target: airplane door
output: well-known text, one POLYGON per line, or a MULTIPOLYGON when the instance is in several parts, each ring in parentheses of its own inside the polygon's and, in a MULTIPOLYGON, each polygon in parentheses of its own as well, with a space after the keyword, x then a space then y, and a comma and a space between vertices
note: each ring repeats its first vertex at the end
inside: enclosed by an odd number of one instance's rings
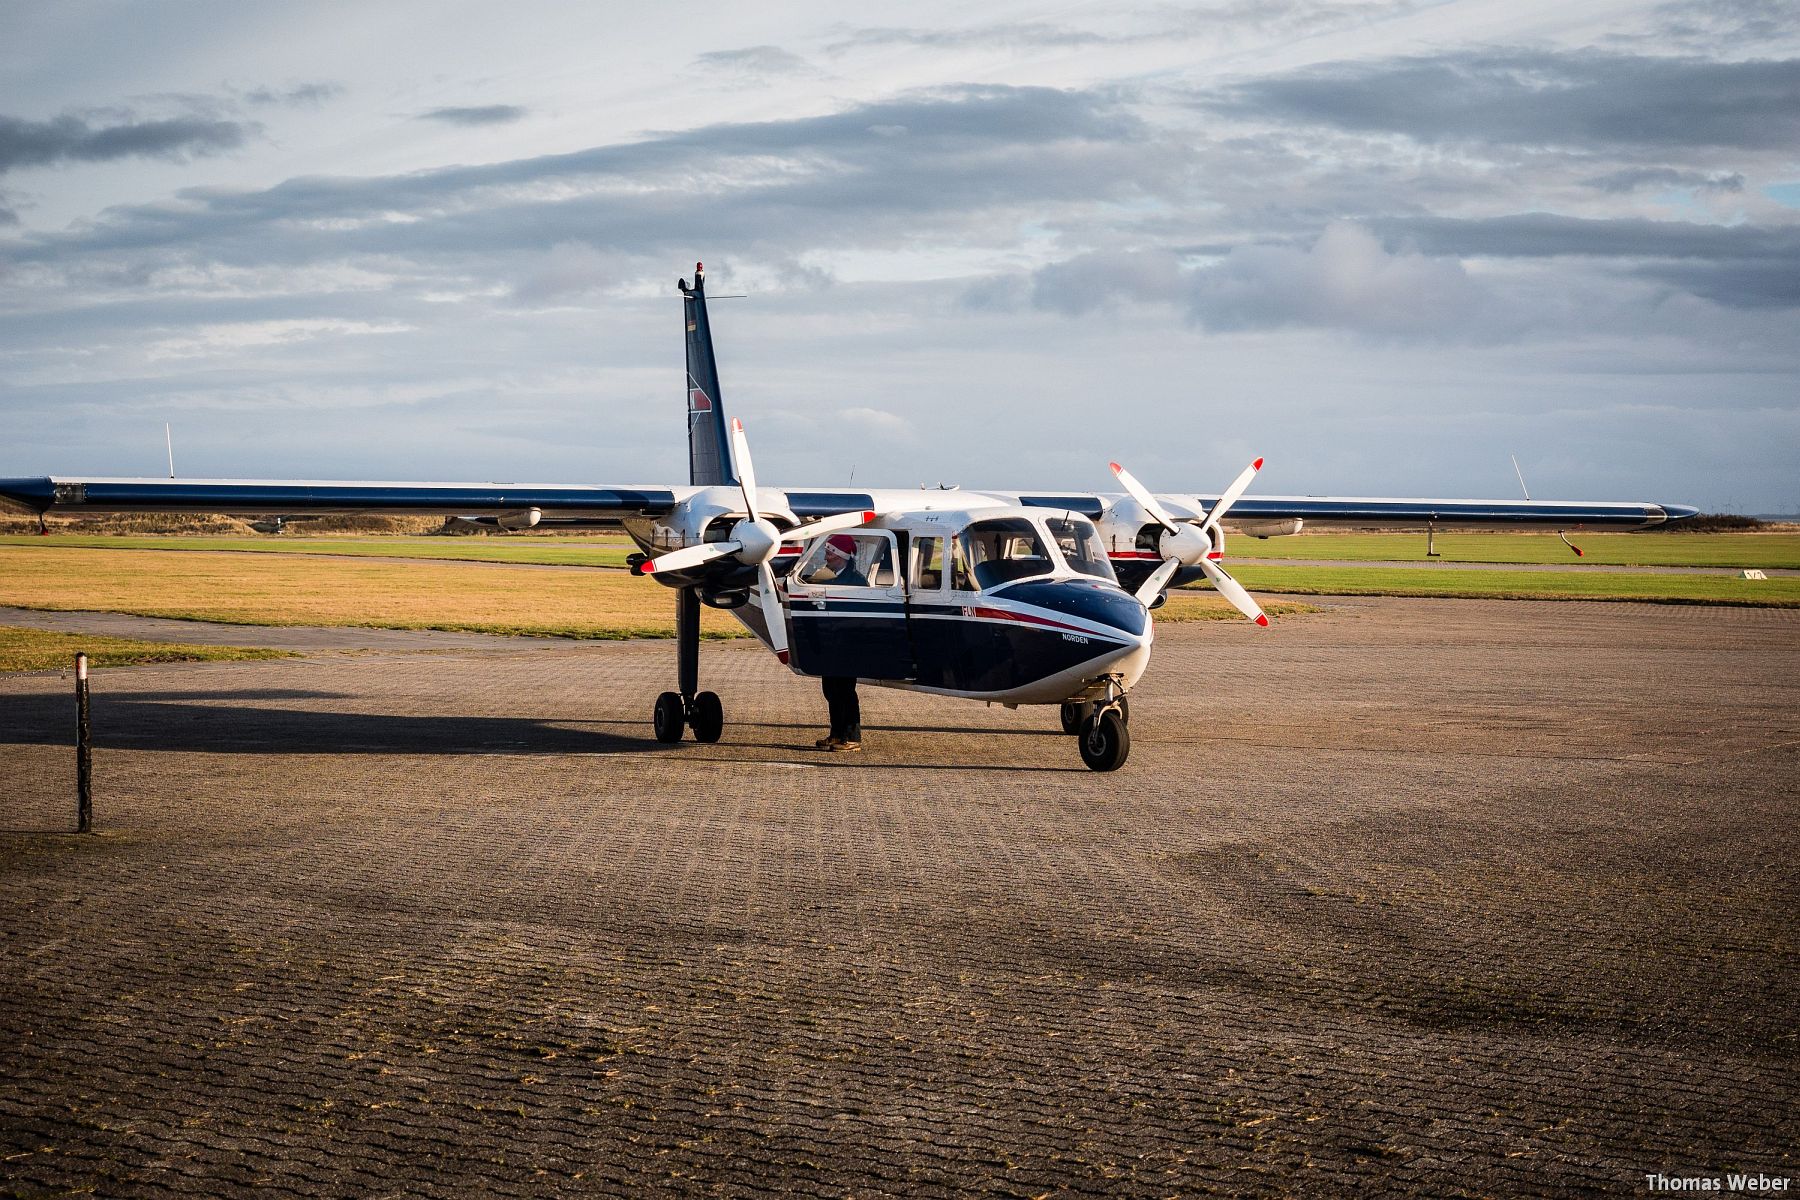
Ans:
POLYGON ((846 676, 875 680, 906 680, 912 678, 912 653, 907 634, 905 596, 900 572, 902 560, 892 531, 863 529, 818 539, 798 563, 788 583, 791 664, 799 671, 813 676, 846 676))
POLYGON ((925 686, 956 687, 952 677, 958 654, 958 621, 954 618, 961 610, 949 602, 949 531, 946 527, 914 527, 907 550, 907 623, 912 648, 914 679, 925 686))

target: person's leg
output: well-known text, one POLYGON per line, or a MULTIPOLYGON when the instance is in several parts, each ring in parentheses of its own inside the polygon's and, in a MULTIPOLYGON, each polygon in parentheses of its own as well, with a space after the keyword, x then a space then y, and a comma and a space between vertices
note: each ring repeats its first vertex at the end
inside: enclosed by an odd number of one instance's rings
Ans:
POLYGON ((844 736, 843 679, 839 677, 822 677, 821 688, 828 707, 829 725, 828 739, 840 739, 844 736))
POLYGON ((830 717, 830 737, 839 741, 850 742, 861 742, 860 706, 854 677, 824 677, 822 681, 822 690, 827 701, 830 717))
POLYGON ((862 739, 862 732, 860 710, 860 701, 854 677, 845 680, 843 703, 844 707, 844 715, 843 730, 840 736, 847 741, 860 743, 862 739))

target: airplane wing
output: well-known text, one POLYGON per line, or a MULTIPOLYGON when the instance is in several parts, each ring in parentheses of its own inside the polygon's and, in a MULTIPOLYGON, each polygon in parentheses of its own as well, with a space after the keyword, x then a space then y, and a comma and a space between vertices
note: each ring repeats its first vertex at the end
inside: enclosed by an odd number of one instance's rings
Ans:
POLYGON ((84 478, 49 476, 0 479, 0 498, 34 513, 201 512, 254 515, 399 514, 500 516, 536 512, 545 517, 613 521, 636 515, 661 515, 674 507, 677 498, 669 487, 544 484, 338 481, 260 481, 256 480, 84 478))
MULTIPOLYGON (((1272 522, 1301 520, 1310 525, 1371 525, 1455 528, 1647 529, 1694 517, 1699 509, 1687 505, 1634 502, 1342 497, 1245 496, 1232 506, 1228 522, 1272 522)), ((1019 504, 1066 509, 1097 518, 1128 498, 1118 494, 1019 494, 1019 504)), ((1216 496, 1189 494, 1159 494, 1155 497, 1175 518, 1202 519, 1217 500, 1216 496)))

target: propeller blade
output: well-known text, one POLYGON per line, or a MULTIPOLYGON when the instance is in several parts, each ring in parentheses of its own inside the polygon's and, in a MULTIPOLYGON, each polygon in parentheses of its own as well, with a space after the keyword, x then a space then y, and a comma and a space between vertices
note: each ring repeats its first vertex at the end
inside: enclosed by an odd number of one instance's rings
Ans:
POLYGON ((830 534, 862 526, 875 519, 879 514, 871 509, 829 516, 811 523, 782 533, 781 540, 785 542, 805 542, 830 534))
POLYGON ((1201 559, 1198 564, 1218 590, 1241 612, 1261 627, 1268 627, 1268 619, 1252 596, 1234 579, 1215 563, 1207 559, 1201 559))
POLYGON ((1173 558, 1165 559, 1136 592, 1136 598, 1146 606, 1150 605, 1167 584, 1182 564, 1180 560, 1173 558))
POLYGON ((735 540, 715 543, 708 543, 682 548, 643 563, 640 569, 645 573, 688 569, 738 552, 742 548, 735 540))
POLYGON ((738 474, 745 501, 747 516, 753 519, 757 516, 757 491, 754 470, 747 439, 741 421, 733 417, 730 428, 730 442, 733 464, 738 474))
POLYGON ((776 581, 772 570, 766 562, 760 564, 759 581, 761 606, 771 646, 780 661, 785 664, 788 660, 788 645, 783 610, 776 588, 776 581))
POLYGON ((1211 528, 1218 524, 1232 505, 1241 497, 1265 461, 1260 456, 1237 477, 1212 508, 1201 527, 1203 531, 1210 533, 1211 528))
POLYGON ((1175 533, 1177 529, 1175 522, 1156 500, 1152 494, 1127 470, 1114 461, 1109 466, 1129 495, 1170 533, 1175 533))

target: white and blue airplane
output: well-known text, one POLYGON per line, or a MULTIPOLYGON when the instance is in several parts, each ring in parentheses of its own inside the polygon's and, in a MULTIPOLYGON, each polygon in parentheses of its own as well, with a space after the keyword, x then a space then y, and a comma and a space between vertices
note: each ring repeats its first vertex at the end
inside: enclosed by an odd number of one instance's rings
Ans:
POLYGON ((1128 694, 1151 661, 1153 619, 1169 587, 1205 578, 1258 626, 1268 622, 1255 600, 1222 567, 1227 514, 1239 531, 1257 537, 1296 533, 1307 523, 1457 528, 1646 529, 1695 516, 1693 507, 1651 503, 1247 496, 1260 457, 1219 495, 1153 494, 1117 463, 1111 465, 1122 493, 759 488, 741 423, 725 417, 708 319, 703 266, 678 284, 684 300, 690 477, 687 485, 569 485, 38 477, 0 479, 0 497, 36 513, 213 512, 270 517, 353 513, 467 515, 510 531, 561 523, 621 526, 638 546, 631 569, 675 590, 678 680, 654 702, 653 729, 658 741, 718 741, 725 723, 719 696, 699 688, 699 605, 729 610, 792 671, 1006 705, 1055 705, 1090 769, 1116 770, 1129 755, 1128 694))

